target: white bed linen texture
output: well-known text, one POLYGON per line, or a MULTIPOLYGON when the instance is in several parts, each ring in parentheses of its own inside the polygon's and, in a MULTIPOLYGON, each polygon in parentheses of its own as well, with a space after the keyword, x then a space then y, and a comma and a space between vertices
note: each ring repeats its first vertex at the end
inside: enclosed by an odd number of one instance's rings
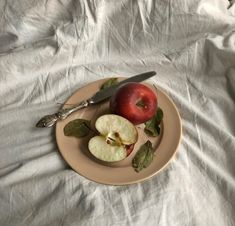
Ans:
POLYGON ((118 1, 90 0, 1 0, 0 5, 0 226, 72 225, 87 226, 97 225, 166 226, 235 226, 235 5, 229 6, 229 0, 122 0, 118 1), (127 77, 154 69, 158 74, 149 81, 154 82, 172 98, 179 110, 182 119, 183 133, 182 140, 176 156, 166 168, 158 174, 144 182, 126 186, 109 186, 96 183, 84 178, 72 170, 60 155, 56 143, 54 128, 40 129, 35 127, 36 122, 44 115, 57 111, 63 102, 81 87, 99 79, 115 76, 127 77))

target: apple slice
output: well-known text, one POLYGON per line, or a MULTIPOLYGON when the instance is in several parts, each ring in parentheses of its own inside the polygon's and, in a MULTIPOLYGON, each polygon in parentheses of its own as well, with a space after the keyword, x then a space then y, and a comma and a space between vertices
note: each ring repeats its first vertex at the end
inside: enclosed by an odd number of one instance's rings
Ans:
POLYGON ((126 158, 129 153, 130 146, 132 146, 136 143, 138 136, 137 131, 135 127, 131 122, 124 118, 120 116, 112 114, 109 114, 99 117, 94 125, 100 134, 101 135, 91 138, 88 144, 88 147, 91 153, 98 159, 108 162, 113 162, 122 160, 126 158))
POLYGON ((89 149, 92 154, 98 159, 102 160, 103 161, 110 162, 119 161, 127 157, 127 152, 125 146, 118 145, 112 146, 114 145, 107 144, 107 142, 103 136, 94 136, 89 142, 89 149))

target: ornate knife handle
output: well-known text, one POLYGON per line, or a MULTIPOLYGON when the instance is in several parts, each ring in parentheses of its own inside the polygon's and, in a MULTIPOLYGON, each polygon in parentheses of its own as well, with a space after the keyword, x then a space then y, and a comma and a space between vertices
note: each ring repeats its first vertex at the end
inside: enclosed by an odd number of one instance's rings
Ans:
POLYGON ((40 119, 36 125, 36 127, 42 128, 46 127, 45 128, 53 126, 58 120, 62 120, 66 118, 71 114, 76 111, 86 107, 90 104, 88 99, 87 101, 83 101, 71 108, 60 109, 57 113, 51 115, 47 115, 40 119))

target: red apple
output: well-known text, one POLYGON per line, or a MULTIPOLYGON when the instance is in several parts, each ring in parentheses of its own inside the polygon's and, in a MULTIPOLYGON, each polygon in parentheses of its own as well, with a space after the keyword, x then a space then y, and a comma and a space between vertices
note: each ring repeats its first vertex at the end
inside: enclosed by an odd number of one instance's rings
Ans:
POLYGON ((145 122, 152 118, 155 115, 157 107, 157 97, 153 90, 149 88, 149 87, 145 85, 140 83, 136 83, 132 82, 133 83, 127 83, 119 87, 113 95, 110 100, 110 108, 112 112, 113 113, 121 116, 127 119, 133 123, 134 124, 140 124, 145 122))

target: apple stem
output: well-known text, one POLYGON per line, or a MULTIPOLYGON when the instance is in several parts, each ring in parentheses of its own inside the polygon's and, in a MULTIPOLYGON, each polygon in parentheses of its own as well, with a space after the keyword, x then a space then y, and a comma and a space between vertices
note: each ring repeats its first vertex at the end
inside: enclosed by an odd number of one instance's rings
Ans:
POLYGON ((144 104, 143 100, 140 100, 135 104, 139 107, 144 108, 145 106, 145 102, 144 104))

